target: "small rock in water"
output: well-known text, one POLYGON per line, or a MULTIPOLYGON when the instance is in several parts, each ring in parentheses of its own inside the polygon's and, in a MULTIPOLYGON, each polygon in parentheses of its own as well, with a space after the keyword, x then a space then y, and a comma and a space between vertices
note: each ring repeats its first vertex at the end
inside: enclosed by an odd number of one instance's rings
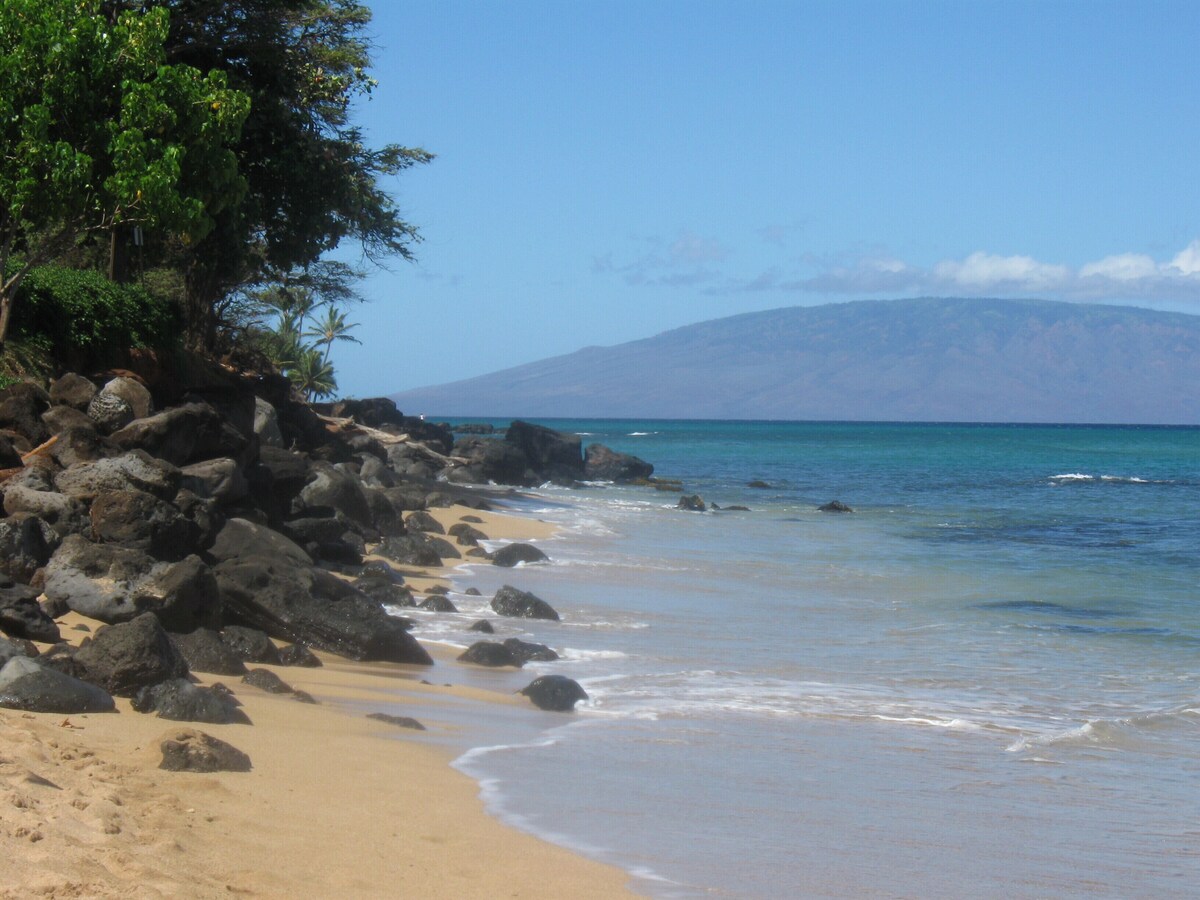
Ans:
POLYGON ((703 499, 698 495, 687 495, 680 498, 676 508, 687 511, 705 512, 706 505, 703 499))
POLYGON ((853 508, 837 500, 835 500, 818 507, 818 511, 827 512, 831 512, 846 513, 853 512, 853 508))
POLYGON ((581 700, 587 700, 588 696, 582 687, 572 679, 559 675, 550 675, 537 678, 518 693, 526 696, 541 709, 551 711, 573 711, 575 704, 581 700))
POLYGON ((511 543, 496 551, 493 557, 493 565, 505 567, 513 567, 520 563, 532 563, 548 561, 547 555, 539 549, 531 545, 523 543, 511 543))
POLYGON ((367 714, 367 718, 381 721, 401 727, 424 731, 426 728, 417 720, 411 717, 390 715, 390 714, 376 712, 367 714))

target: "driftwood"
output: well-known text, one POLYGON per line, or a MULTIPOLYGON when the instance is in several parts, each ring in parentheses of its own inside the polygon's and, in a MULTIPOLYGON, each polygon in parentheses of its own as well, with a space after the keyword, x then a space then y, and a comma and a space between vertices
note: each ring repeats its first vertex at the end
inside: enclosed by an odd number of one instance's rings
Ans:
POLYGON ((22 467, 16 468, 0 469, 0 482, 5 481, 22 471, 27 464, 32 460, 44 454, 52 447, 56 444, 59 438, 58 435, 54 435, 44 443, 26 453, 21 455, 22 467))
POLYGON ((402 444, 416 448, 420 452, 437 461, 447 465, 452 464, 462 465, 468 463, 466 459, 441 454, 420 441, 414 440, 407 433, 397 434, 363 425, 350 418, 342 418, 318 414, 319 418, 326 423, 326 427, 330 432, 340 434, 360 434, 373 438, 385 446, 402 444))

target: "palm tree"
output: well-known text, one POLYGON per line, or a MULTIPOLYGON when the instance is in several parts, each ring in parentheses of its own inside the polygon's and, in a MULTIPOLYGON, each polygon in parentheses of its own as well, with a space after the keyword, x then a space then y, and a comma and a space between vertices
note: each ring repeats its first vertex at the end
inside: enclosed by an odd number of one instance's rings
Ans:
POLYGON ((324 361, 328 361, 333 343, 338 340, 362 343, 357 339, 349 334, 350 330, 357 327, 357 323, 347 323, 346 315, 331 304, 325 308, 325 318, 314 322, 308 331, 304 332, 304 336, 315 338, 317 345, 324 347, 324 361))
POLYGON ((338 390, 333 367, 316 347, 301 347, 298 357, 295 362, 287 367, 287 375, 296 386, 310 400, 333 394, 338 390))

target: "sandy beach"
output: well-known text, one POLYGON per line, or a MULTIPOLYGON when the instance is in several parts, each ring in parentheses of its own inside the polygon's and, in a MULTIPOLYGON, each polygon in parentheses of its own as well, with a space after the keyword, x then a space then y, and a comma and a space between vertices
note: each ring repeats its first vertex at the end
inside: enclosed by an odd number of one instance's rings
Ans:
MULTIPOLYGON (((2 897, 509 897, 628 897, 628 875, 499 824, 485 812, 475 783, 450 767, 453 752, 412 739, 417 733, 364 717, 363 706, 378 700, 381 710, 407 713, 437 729, 440 709, 448 703, 524 704, 524 699, 453 686, 456 664, 440 652, 434 669, 383 663, 353 663, 322 653, 323 668, 270 667, 290 685, 317 698, 318 706, 298 702, 289 694, 269 694, 231 678, 197 675, 203 685, 222 680, 233 688, 252 724, 197 726, 249 754, 254 768, 248 773, 195 774, 161 771, 159 744, 163 735, 193 726, 133 712, 128 700, 117 699, 118 713, 68 716, 0 710, 0 841, 2 897)), ((446 525, 469 513, 485 520, 477 526, 494 539, 545 539, 553 533, 546 523, 454 507, 432 511, 446 525)), ((74 643, 100 625, 72 614, 59 620, 64 634, 74 643)), ((444 569, 406 571, 406 581, 418 591, 445 577, 444 569)))

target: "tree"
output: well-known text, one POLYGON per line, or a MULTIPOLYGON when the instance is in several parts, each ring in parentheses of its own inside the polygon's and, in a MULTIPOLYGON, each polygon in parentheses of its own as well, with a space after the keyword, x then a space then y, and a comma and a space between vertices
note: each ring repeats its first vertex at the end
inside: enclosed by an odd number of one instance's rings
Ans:
POLYGON ((192 344, 207 348, 214 344, 221 302, 243 285, 268 283, 274 273, 304 270, 347 239, 359 245, 368 259, 378 263, 391 255, 409 259, 419 232, 403 218, 385 187, 385 179, 432 158, 426 151, 390 144, 373 150, 349 119, 354 101, 368 97, 375 83, 368 73, 370 55, 366 32, 371 12, 360 0, 106 0, 110 10, 170 8, 169 60, 198 68, 224 70, 231 86, 251 96, 252 107, 236 149, 240 172, 246 178, 247 192, 217 216, 217 225, 203 239, 175 249, 186 280, 186 322, 192 344))
POLYGON ((315 322, 303 336, 316 338, 318 348, 324 346, 323 356, 324 360, 328 361, 333 343, 337 341, 347 341, 355 343, 361 343, 358 339, 349 334, 350 330, 357 327, 357 323, 348 323, 345 313, 330 305, 325 308, 325 317, 315 322))
POLYGON ((6 338, 16 292, 30 270, 63 254, 82 236, 134 225, 162 228, 188 241, 201 241, 215 228, 217 217, 238 204, 245 188, 232 148, 249 108, 249 96, 229 88, 225 72, 201 70, 183 63, 167 64, 165 49, 170 17, 166 9, 112 13, 103 9, 101 0, 2 0, 0 12, 0 348, 6 338))

